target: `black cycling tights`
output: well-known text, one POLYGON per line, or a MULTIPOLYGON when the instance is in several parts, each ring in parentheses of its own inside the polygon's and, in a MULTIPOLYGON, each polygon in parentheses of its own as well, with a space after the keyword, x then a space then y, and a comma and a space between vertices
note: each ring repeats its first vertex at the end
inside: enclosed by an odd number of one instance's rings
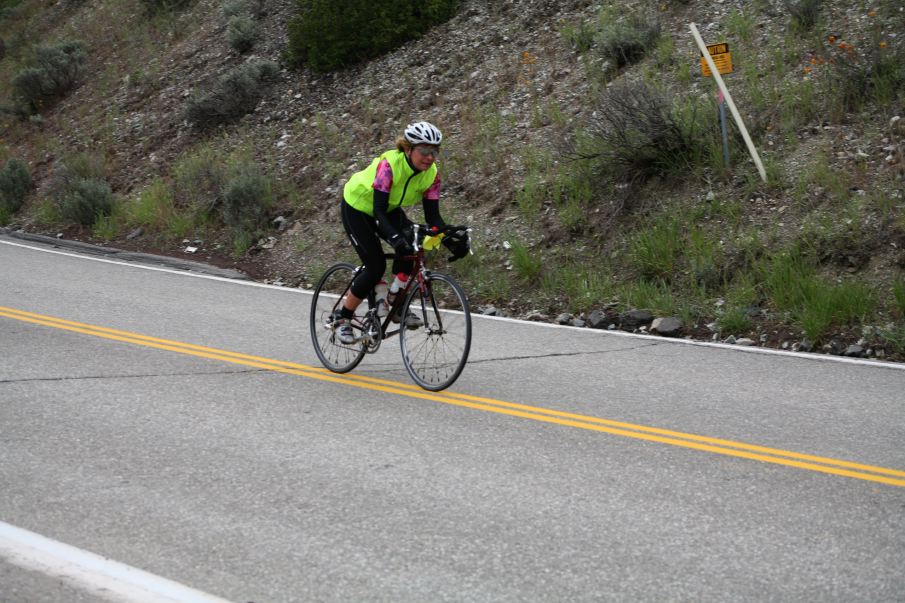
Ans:
MULTIPOLYGON (((386 271, 386 260, 380 240, 376 219, 352 207, 342 199, 341 206, 341 214, 343 225, 352 244, 364 265, 364 269, 355 277, 351 290, 354 296, 364 299, 379 281, 386 271)), ((400 231, 411 223, 400 208, 387 214, 393 225, 400 231)), ((403 261, 398 258, 394 258, 393 265, 393 274, 404 272, 408 273, 412 267, 410 261, 403 261)))

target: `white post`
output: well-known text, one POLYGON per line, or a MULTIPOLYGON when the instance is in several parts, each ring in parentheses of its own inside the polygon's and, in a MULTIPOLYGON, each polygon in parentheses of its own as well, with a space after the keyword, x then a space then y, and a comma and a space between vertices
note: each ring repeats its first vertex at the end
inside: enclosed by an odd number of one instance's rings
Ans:
POLYGON ((704 42, 699 33, 695 24, 691 23, 690 28, 693 35, 717 84, 722 92, 736 122, 763 181, 767 183, 767 178, 765 169, 750 136, 726 86, 704 42))

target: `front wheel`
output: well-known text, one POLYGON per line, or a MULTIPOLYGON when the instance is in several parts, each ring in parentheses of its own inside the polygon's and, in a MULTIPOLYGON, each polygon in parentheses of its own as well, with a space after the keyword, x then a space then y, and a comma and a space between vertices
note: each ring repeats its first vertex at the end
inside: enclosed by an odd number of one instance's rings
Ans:
POLYGON ((350 289, 356 268, 346 262, 329 267, 321 278, 313 295, 310 313, 310 332, 316 353, 325 367, 334 372, 344 373, 352 370, 360 363, 367 350, 362 334, 360 321, 362 317, 357 315, 353 322, 356 334, 356 343, 345 344, 340 341, 334 327, 334 318, 343 304, 343 300, 350 289))
POLYGON ((462 289, 451 277, 435 272, 425 278, 424 286, 414 286, 403 304, 402 315, 406 317, 410 311, 423 321, 423 325, 416 328, 401 328, 400 339, 403 362, 412 379, 421 387, 430 391, 439 391, 447 388, 458 378, 465 366, 470 351, 471 335, 471 321, 468 301, 462 289))

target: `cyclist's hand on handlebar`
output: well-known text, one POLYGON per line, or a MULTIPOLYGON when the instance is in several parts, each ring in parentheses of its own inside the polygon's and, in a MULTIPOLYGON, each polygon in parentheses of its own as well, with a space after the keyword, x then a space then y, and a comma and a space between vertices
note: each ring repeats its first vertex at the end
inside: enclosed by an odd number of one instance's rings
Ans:
POLYGON ((462 239, 449 237, 443 239, 443 243, 452 254, 448 259, 448 261, 453 262, 463 257, 469 253, 470 249, 470 245, 467 237, 462 239))
POLYGON ((443 233, 448 237, 458 239, 468 239, 468 227, 463 225, 459 226, 451 225, 446 225, 443 229, 443 233))
POLYGON ((389 240, 395 251, 398 256, 402 256, 413 255, 415 252, 413 246, 402 236, 398 234, 394 234, 389 240))

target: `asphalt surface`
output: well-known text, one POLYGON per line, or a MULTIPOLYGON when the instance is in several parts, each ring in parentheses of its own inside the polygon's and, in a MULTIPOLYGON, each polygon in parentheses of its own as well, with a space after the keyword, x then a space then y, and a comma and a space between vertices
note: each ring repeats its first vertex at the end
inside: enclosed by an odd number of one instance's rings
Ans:
MULTIPOLYGON (((325 381, 307 334, 308 293, 222 278, 200 278, 203 267, 166 268, 147 258, 127 264, 0 236, 0 521, 233 601, 450 601, 743 600, 901 601, 905 592, 905 372, 896 366, 741 350, 478 317, 469 365, 448 394, 432 397, 412 388, 393 339, 349 376, 325 381), (161 340, 205 346, 206 351, 166 343, 161 340)), ((71 585, 0 559, 0 601, 84 600, 68 596, 71 585)), ((102 599, 82 586, 77 597, 102 599)))

